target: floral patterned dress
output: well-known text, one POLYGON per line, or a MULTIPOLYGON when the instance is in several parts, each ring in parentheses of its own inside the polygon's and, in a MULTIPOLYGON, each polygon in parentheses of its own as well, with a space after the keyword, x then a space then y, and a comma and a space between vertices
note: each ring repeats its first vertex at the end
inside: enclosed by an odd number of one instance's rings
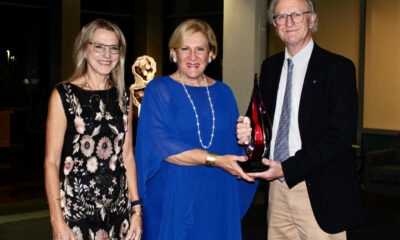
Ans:
POLYGON ((117 94, 117 89, 113 87, 107 90, 94 91, 83 89, 68 82, 58 84, 56 88, 60 94, 67 121, 67 127, 64 138, 60 170, 61 205, 65 220, 74 232, 77 238, 94 240, 107 239, 124 239, 129 228, 130 210, 130 203, 125 169, 122 158, 122 148, 127 130, 129 95, 125 93, 123 99, 118 101, 117 94))

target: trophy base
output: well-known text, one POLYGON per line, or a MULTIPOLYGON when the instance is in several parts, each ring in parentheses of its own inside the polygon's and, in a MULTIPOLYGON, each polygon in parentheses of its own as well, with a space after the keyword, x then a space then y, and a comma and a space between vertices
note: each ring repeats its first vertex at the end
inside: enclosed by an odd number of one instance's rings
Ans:
POLYGON ((245 172, 249 172, 247 173, 254 172, 261 172, 265 171, 269 169, 269 166, 265 165, 260 161, 252 160, 248 160, 248 161, 243 163, 242 168, 244 171, 245 172))

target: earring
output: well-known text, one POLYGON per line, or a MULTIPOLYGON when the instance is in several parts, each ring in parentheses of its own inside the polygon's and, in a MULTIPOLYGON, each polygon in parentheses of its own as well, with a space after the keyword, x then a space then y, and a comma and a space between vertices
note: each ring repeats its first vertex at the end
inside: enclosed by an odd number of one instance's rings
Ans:
POLYGON ((173 62, 176 63, 177 61, 176 57, 173 57, 173 62))
POLYGON ((208 63, 211 63, 212 60, 210 56, 208 59, 208 63))

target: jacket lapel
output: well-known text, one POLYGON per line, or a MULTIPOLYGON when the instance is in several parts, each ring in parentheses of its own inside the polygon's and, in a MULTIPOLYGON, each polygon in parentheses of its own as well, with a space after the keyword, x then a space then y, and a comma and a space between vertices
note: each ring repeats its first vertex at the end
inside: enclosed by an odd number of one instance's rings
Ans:
POLYGON ((321 69, 321 60, 322 60, 320 47, 316 44, 315 44, 310 58, 305 77, 302 90, 300 101, 298 120, 300 133, 303 139, 303 134, 306 129, 311 116, 313 116, 313 95, 315 94, 315 90, 318 85, 321 84, 321 77, 319 73, 321 69))

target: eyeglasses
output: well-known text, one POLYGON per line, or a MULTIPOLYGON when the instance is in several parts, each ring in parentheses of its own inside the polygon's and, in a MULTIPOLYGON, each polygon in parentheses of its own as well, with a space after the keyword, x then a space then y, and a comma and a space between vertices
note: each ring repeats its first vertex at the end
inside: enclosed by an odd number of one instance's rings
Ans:
POLYGON ((288 17, 290 16, 293 22, 296 23, 301 23, 304 19, 304 14, 310 13, 312 11, 305 11, 303 12, 294 12, 290 14, 280 14, 273 16, 273 20, 274 20, 276 24, 280 26, 286 24, 288 17))
POLYGON ((116 45, 106 45, 98 43, 93 42, 89 42, 90 45, 91 43, 92 49, 92 50, 98 53, 102 53, 105 52, 106 48, 108 48, 110 53, 113 54, 120 54, 121 50, 122 50, 122 46, 116 45))

